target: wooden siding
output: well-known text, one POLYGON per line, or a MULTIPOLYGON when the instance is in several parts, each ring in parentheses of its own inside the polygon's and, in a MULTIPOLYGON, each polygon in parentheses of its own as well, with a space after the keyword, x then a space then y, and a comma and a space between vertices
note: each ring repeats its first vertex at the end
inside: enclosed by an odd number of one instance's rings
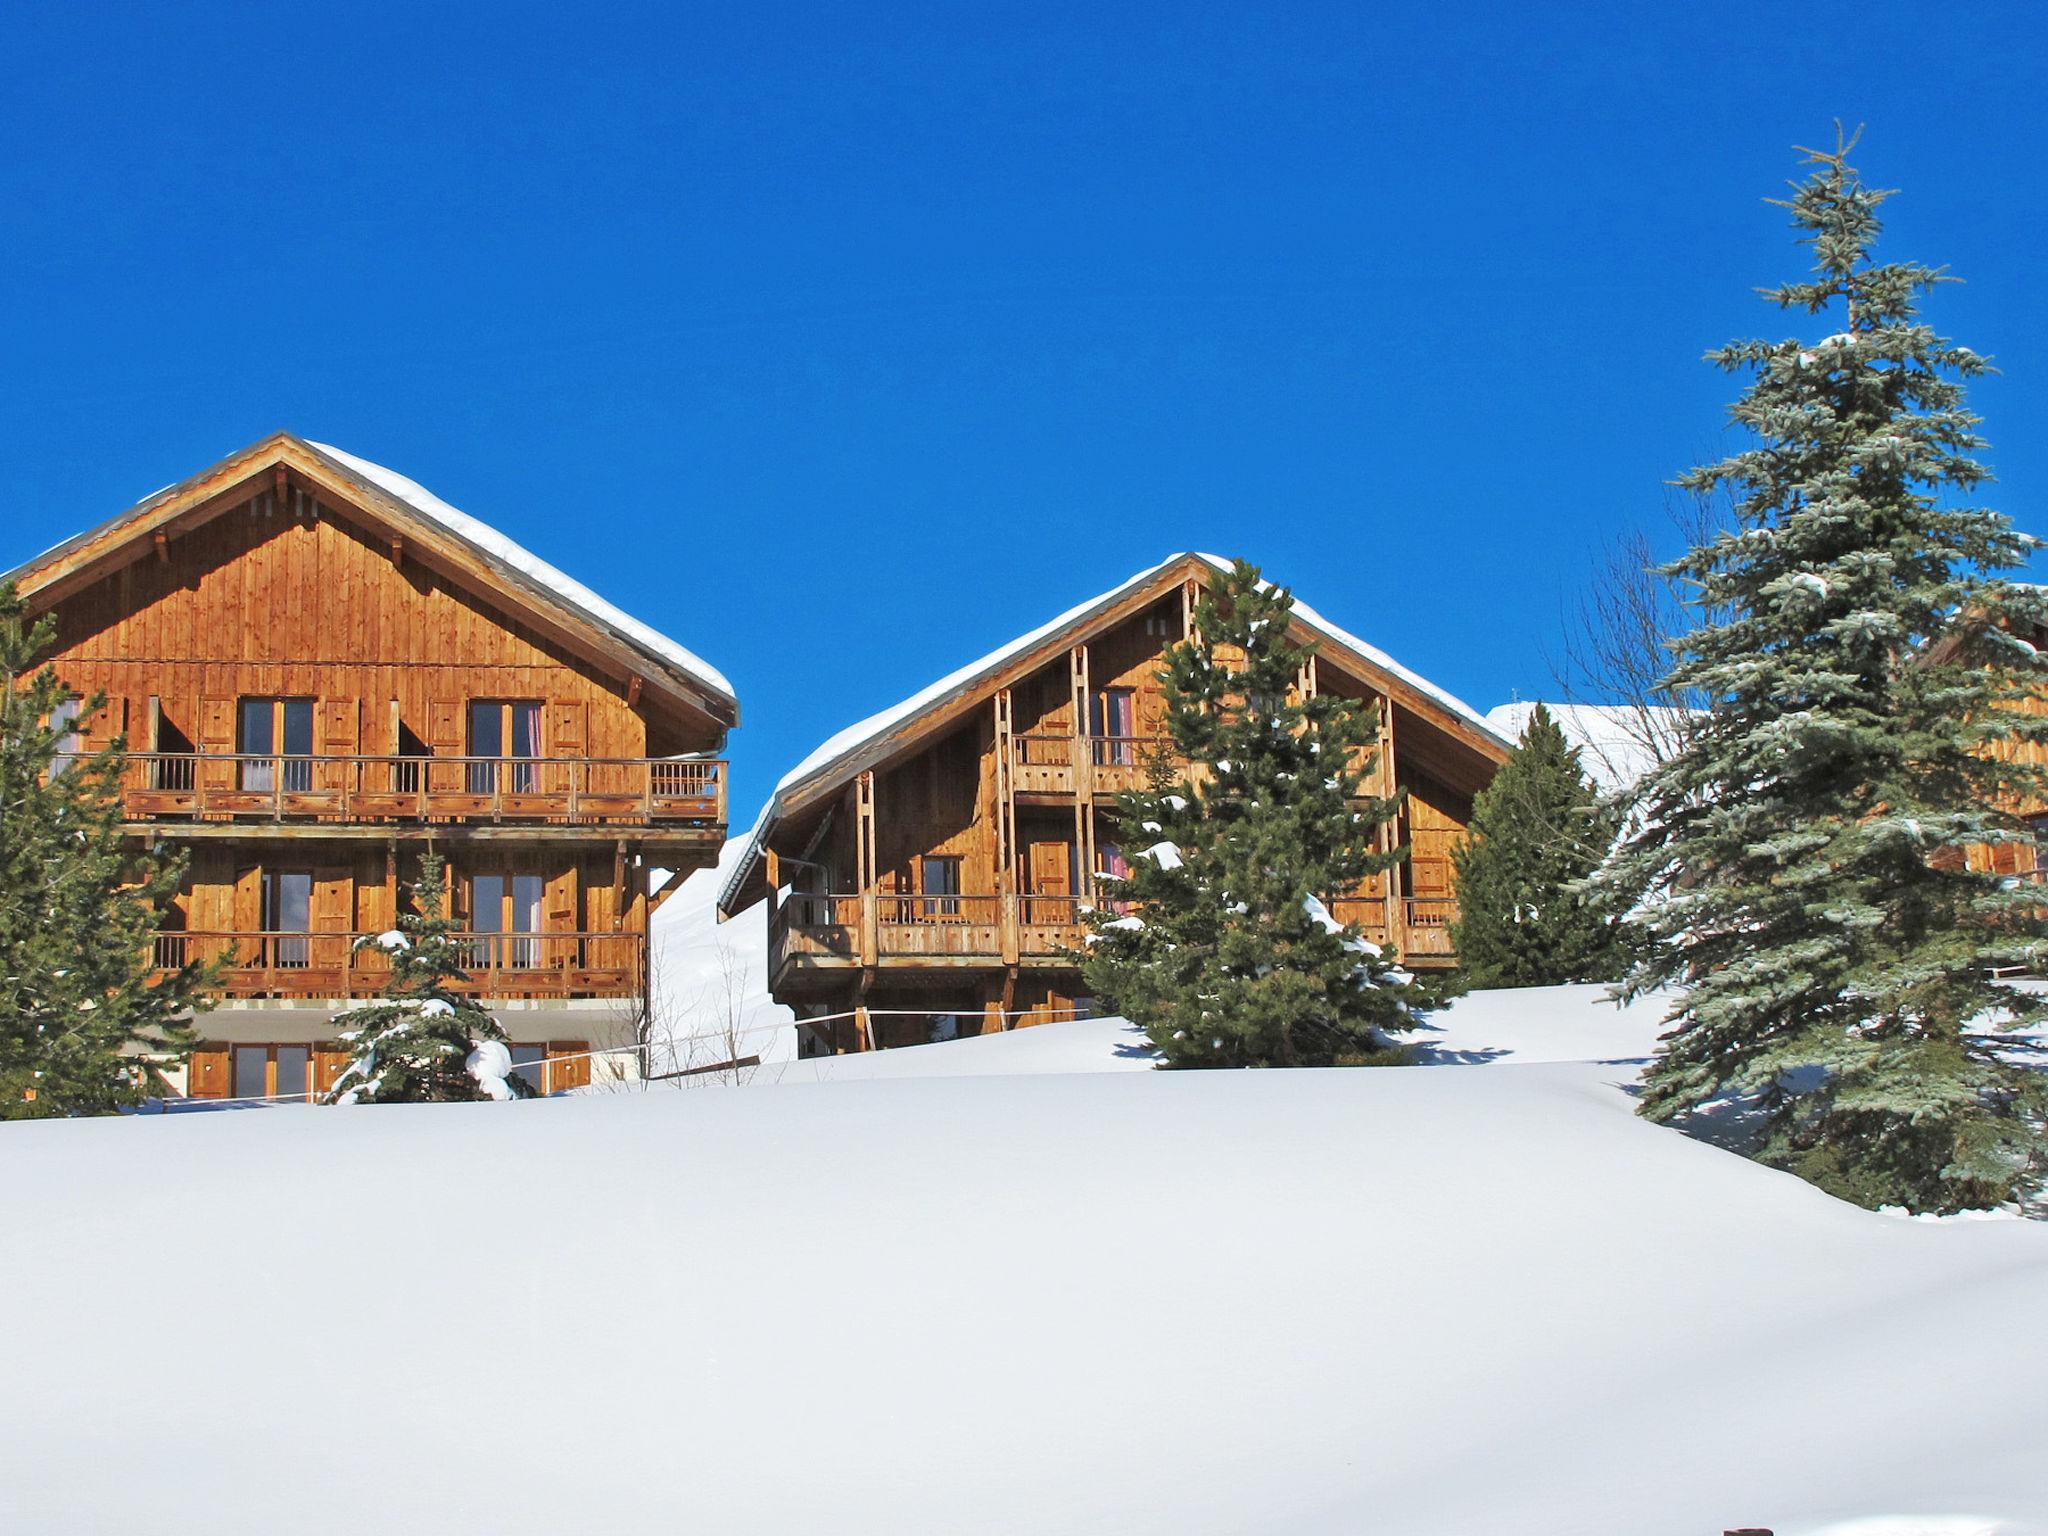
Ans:
MULTIPOLYGON (((335 505, 280 467, 190 525, 178 524, 96 576, 73 572, 48 590, 58 627, 52 665, 75 692, 108 698, 86 733, 88 748, 124 734, 133 754, 126 792, 136 834, 185 839, 191 856, 184 888, 166 915, 156 959, 166 966, 213 953, 231 956, 228 997, 302 999, 370 996, 382 985, 378 955, 352 941, 392 928, 416 881, 421 844, 431 837, 448 857, 455 917, 468 926, 469 879, 482 872, 532 874, 544 893, 535 933, 511 939, 481 932, 469 947, 479 999, 644 998, 650 863, 685 872, 712 864, 725 829, 722 764, 654 761, 719 748, 723 725, 538 626, 484 585, 428 564, 358 507, 335 505), (291 760, 239 760, 241 700, 308 700, 312 737, 291 760), (470 706, 494 701, 538 704, 533 757, 470 764, 470 706), (265 933, 264 871, 304 873, 311 883, 305 934, 265 933)), ((501 739, 473 745, 492 759, 512 745, 501 739)))
POLYGON ((132 562, 57 604, 58 648, 52 659, 68 683, 84 695, 103 689, 110 699, 106 729, 124 731, 138 752, 158 747, 144 732, 153 718, 209 753, 236 751, 234 702, 243 696, 316 699, 316 750, 331 754, 397 754, 399 725, 438 755, 466 752, 466 710, 469 700, 543 700, 543 739, 578 757, 635 758, 717 749, 713 734, 627 703, 624 688, 512 617, 407 558, 357 524, 337 517, 301 492, 288 493, 288 506, 268 491, 166 545, 163 558, 132 562))
MULTIPOLYGON (((910 997, 910 1011, 1028 1023, 1076 1000, 1082 903, 1096 896, 1094 875, 1114 837, 1113 794, 1136 780, 1153 741, 1164 735, 1161 656, 1183 633, 1183 597, 1177 592, 1040 661, 924 744, 850 781, 820 809, 770 831, 793 893, 770 909, 770 979, 777 998, 808 1009, 847 1012, 858 1005, 877 1015, 860 1029, 814 1032, 812 1045, 889 1044, 911 1026, 892 1029, 878 1012, 882 996, 910 997), (1111 688, 1132 692, 1129 735, 1107 741, 1091 702, 1111 688), (937 859, 957 860, 957 895, 938 895, 926 867, 937 859), (863 818, 872 816, 872 869, 863 861, 863 818)), ((1303 682, 1379 705, 1388 756, 1364 789, 1387 794, 1397 781, 1410 792, 1400 830, 1411 854, 1395 871, 1335 900, 1337 914, 1423 969, 1454 964, 1448 926, 1456 911, 1451 852, 1470 820, 1472 797, 1496 765, 1428 714, 1404 707, 1364 679, 1321 657, 1303 682)))

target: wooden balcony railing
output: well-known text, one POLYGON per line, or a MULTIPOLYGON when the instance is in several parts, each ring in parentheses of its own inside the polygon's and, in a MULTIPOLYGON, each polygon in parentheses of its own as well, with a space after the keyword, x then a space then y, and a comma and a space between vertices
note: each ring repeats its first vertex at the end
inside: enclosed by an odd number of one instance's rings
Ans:
MULTIPOLYGON (((888 960, 948 957, 1002 963, 1067 956, 1083 946, 1087 928, 1082 915, 1083 899, 1067 895, 951 896, 792 893, 783 898, 772 919, 769 971, 772 979, 793 959, 829 965, 873 964, 888 960)), ((1450 929, 1458 908, 1452 898, 1398 898, 1395 915, 1406 924, 1395 942, 1403 957, 1453 958, 1450 929)), ((1352 896, 1333 899, 1327 906, 1338 921, 1356 923, 1364 937, 1375 943, 1388 943, 1386 902, 1383 896, 1352 896)))
POLYGON ((122 801, 131 820, 167 819, 362 822, 523 822, 549 824, 721 826, 726 822, 726 763, 713 759, 523 758, 419 756, 299 756, 139 753, 128 756, 122 801))
POLYGON ((1092 735, 1076 739, 1070 735, 1042 733, 1014 736, 1012 778, 1017 791, 1070 794, 1075 790, 1077 766, 1085 767, 1096 793, 1113 793, 1143 785, 1150 761, 1169 739, 1158 735, 1092 735))
MULTIPOLYGON (((225 955, 223 995, 232 998, 367 998, 379 996, 391 978, 391 956, 360 933, 176 931, 157 934, 153 948, 153 964, 163 971, 225 955)), ((541 998, 635 998, 642 990, 645 938, 642 934, 610 932, 466 933, 458 935, 466 978, 453 988, 485 1000, 541 998)))
POLYGON ((1001 962, 1021 956, 1053 956, 1080 945, 1084 929, 1079 916, 1080 900, 1070 896, 935 895, 790 893, 776 910, 771 933, 770 975, 791 959, 807 957, 828 962, 860 963, 865 953, 877 960, 922 957, 954 957, 1001 962), (864 930, 871 927, 872 939, 864 939, 864 930))

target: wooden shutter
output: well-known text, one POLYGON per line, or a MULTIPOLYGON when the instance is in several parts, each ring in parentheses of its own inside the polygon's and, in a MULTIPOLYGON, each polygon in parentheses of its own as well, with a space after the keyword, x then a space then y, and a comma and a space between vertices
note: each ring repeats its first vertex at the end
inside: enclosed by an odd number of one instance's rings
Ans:
POLYGON ((320 701, 317 711, 315 752, 322 758, 332 760, 317 764, 316 788, 331 791, 341 791, 358 786, 352 764, 347 761, 359 752, 359 703, 353 699, 329 699, 320 701))
POLYGON ((260 943, 252 936, 262 931, 262 872, 260 866, 239 867, 235 872, 232 896, 232 916, 230 926, 236 937, 227 947, 231 965, 251 965, 257 963, 260 955, 260 943))
POLYGON ((349 955, 347 937, 351 930, 353 887, 352 871, 346 867, 322 867, 314 871, 309 913, 309 928, 316 937, 310 944, 309 962, 312 967, 333 973, 337 981, 337 996, 341 979, 345 977, 349 955))
POLYGON ((332 1091, 336 1082, 350 1059, 350 1050, 338 1044, 320 1043, 313 1048, 312 1065, 315 1097, 323 1098, 332 1091))
POLYGON ((202 698, 199 705, 198 744, 201 751, 213 760, 203 765, 202 790, 232 790, 236 782, 234 764, 226 759, 235 752, 237 745, 235 730, 236 700, 229 698, 202 698))
POLYGON ((551 1093, 588 1086, 591 1079, 589 1049, 588 1043, 583 1041, 557 1041, 548 1043, 547 1050, 549 1062, 544 1074, 546 1090, 551 1093), (557 1057, 578 1057, 574 1060, 556 1060, 557 1057))
MULTIPOLYGON (((566 869, 547 877, 543 895, 543 929, 555 934, 572 934, 578 930, 578 904, 579 888, 578 871, 573 860, 566 869)), ((578 963, 577 948, 574 939, 548 941, 543 958, 544 963, 552 967, 573 966, 578 963)))
POLYGON ((230 1090, 230 1057, 227 1047, 207 1044, 194 1048, 188 1059, 188 1080, 187 1095, 191 1098, 226 1098, 230 1090))
POLYGON ((545 755, 562 758, 587 756, 587 706, 579 701, 552 703, 545 711, 545 755))
POLYGON ((1030 843, 1030 863, 1031 893, 1041 895, 1070 896, 1071 844, 1064 840, 1040 840, 1030 843))

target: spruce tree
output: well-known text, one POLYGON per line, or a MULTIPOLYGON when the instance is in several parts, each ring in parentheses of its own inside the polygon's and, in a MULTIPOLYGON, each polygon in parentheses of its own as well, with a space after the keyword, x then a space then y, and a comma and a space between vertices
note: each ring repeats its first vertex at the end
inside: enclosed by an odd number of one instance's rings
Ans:
POLYGON ((2043 660, 2021 636, 2044 617, 2040 596, 2000 578, 2038 547, 1998 513, 1969 503, 1987 476, 1963 381, 1987 371, 1984 358, 1933 333, 1917 304, 1945 275, 1922 265, 1873 261, 1882 193, 1863 186, 1839 137, 1834 152, 1804 151, 1810 172, 1784 205, 1814 260, 1813 277, 1766 293, 1782 309, 1832 320, 1823 339, 1734 342, 1709 359, 1752 380, 1732 413, 1750 445, 1680 483, 1735 493, 1741 526, 1694 549, 1671 569, 1694 583, 1710 621, 1681 642, 1669 685, 1712 701, 1679 753, 1646 780, 1641 823, 1613 867, 1618 889, 1648 891, 1641 922, 1653 942, 1628 982, 1634 993, 1668 982, 1682 985, 1642 1106, 1665 1121, 1729 1096, 1752 1096, 1762 1119, 1757 1154, 1858 1202, 1943 1211, 2005 1201, 2028 1183, 2040 1160, 2041 1079, 2002 1056, 1996 1031, 2043 1015, 2044 1003, 1994 982, 1996 968, 2038 965, 2046 955, 2041 888, 1969 866, 1971 845, 2031 843, 2016 808, 2040 802, 2044 776, 2013 743, 2043 741, 2048 721, 2016 707, 2044 682, 2043 660))
MULTIPOLYGON (((154 1092, 149 1067, 180 1061, 192 1044, 186 1020, 218 980, 213 966, 194 964, 162 975, 153 970, 153 939, 160 925, 159 909, 176 895, 183 877, 183 859, 146 852, 123 834, 119 793, 125 759, 119 738, 88 757, 67 751, 61 710, 74 696, 51 666, 36 666, 55 638, 52 616, 29 622, 26 603, 7 585, 0 588, 0 1118, 105 1114, 141 1102, 154 1092)), ((105 703, 97 696, 83 700, 68 729, 84 732, 105 703)))
POLYGON ((1401 854, 1376 850, 1377 833, 1398 810, 1398 800, 1361 796, 1378 732, 1375 710, 1335 694, 1302 695, 1297 686, 1312 649, 1290 637, 1291 593, 1262 582, 1256 569, 1240 561, 1200 599, 1193 636, 1167 650, 1163 678, 1170 748, 1153 755, 1145 789, 1120 796, 1113 820, 1131 853, 1131 875, 1112 890, 1112 903, 1092 912, 1084 968, 1089 988, 1108 1006, 1144 1027, 1169 1067, 1220 1067, 1324 1065, 1398 1059, 1388 1036, 1413 1025, 1406 976, 1353 926, 1334 921, 1326 902, 1396 863, 1401 854))
POLYGON ((522 1079, 510 1075, 510 1057, 503 1028, 456 987, 465 979, 456 924, 447 907, 443 859, 430 851, 424 858, 414 897, 416 910, 400 916, 397 930, 360 942, 383 949, 391 958, 392 974, 380 1000, 335 1016, 341 1038, 351 1045, 351 1057, 328 1094, 328 1103, 467 1102, 530 1096, 534 1090, 522 1079))
POLYGON ((1605 893, 1585 886, 1607 857, 1619 829, 1619 817, 1587 779, 1579 755, 1544 706, 1538 704, 1516 749, 1475 801, 1467 837, 1453 851, 1460 907, 1452 934, 1466 985, 1483 988, 1527 987, 1619 979, 1625 966, 1619 924, 1605 893))

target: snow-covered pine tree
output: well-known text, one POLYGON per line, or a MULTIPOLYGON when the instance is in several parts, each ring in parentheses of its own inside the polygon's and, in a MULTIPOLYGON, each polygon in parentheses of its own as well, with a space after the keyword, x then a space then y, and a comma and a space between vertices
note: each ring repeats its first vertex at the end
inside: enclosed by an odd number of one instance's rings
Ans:
POLYGON ((351 1046, 351 1057, 327 1096, 328 1103, 463 1102, 532 1096, 532 1087, 510 1073, 511 1061, 503 1028, 454 986, 465 979, 455 921, 448 910, 442 857, 429 851, 414 892, 415 912, 400 915, 398 929, 361 942, 380 948, 391 957, 392 975, 381 999, 335 1016, 340 1037, 351 1046))
POLYGON ((1619 831, 1619 817, 1587 779, 1579 755, 1543 704, 1537 704, 1512 755, 1476 799, 1467 837, 1453 851, 1460 905, 1452 936, 1465 983, 1474 987, 1527 987, 1619 979, 1626 964, 1618 915, 1604 892, 1583 885, 1604 862, 1619 831))
POLYGON ((1969 865, 1971 845, 2032 842, 2015 809, 2039 801, 2044 775, 2010 745, 2048 737, 2048 720, 2012 707, 2048 680, 2042 657, 2021 637, 2044 616, 2041 596, 1999 578, 2037 547, 1998 513, 1968 503, 1987 475, 1962 382, 1987 370, 1984 358, 1933 333, 1916 300, 1944 278, 1936 268, 1871 259, 1883 193, 1863 186, 1839 134, 1834 152, 1804 151, 1810 172, 1786 206, 1815 263, 1814 276, 1767 293, 1783 309, 1835 319, 1823 340, 1737 341, 1710 359, 1753 380, 1731 413, 1751 445, 1680 483, 1736 492, 1741 527, 1696 548, 1674 566, 1720 616, 1683 639, 1670 682, 1712 701, 1680 752, 1646 781, 1641 824, 1612 868, 1619 889, 1648 891, 1640 922, 1653 942, 1629 978, 1630 991, 1682 984, 1642 1107, 1666 1121, 1729 1095, 1752 1095, 1765 1118, 1757 1155, 1863 1204, 1947 1211, 2007 1200, 2040 1166, 2041 1077, 2007 1064, 1992 1033, 2006 1020, 2040 1018, 2045 1004, 1993 982, 1993 969, 2044 960, 2042 890, 1969 865))
POLYGON ((1387 1037, 1413 1024, 1406 976, 1356 929, 1332 919, 1326 900, 1396 863, 1400 854, 1377 851, 1377 831, 1396 814, 1399 800, 1362 797, 1363 756, 1377 741, 1376 713, 1348 698, 1298 689, 1311 649, 1290 638, 1293 598, 1241 560, 1199 600, 1194 635, 1168 649, 1163 677, 1171 751, 1195 770, 1184 776, 1163 751, 1149 764, 1148 788, 1121 796, 1113 820, 1131 856, 1131 874, 1090 918, 1084 973, 1095 997, 1145 1028, 1170 1067, 1319 1066, 1399 1058, 1387 1037))
POLYGON ((50 666, 36 666, 55 636, 50 615, 30 623, 25 604, 12 587, 0 587, 0 1118, 104 1114, 141 1101, 154 1091, 145 1062, 173 1064, 190 1049, 186 1020, 218 978, 212 965, 194 965, 159 976, 153 968, 152 943, 160 923, 159 908, 177 894, 183 875, 183 859, 149 853, 123 837, 119 789, 125 761, 119 739, 87 757, 67 751, 66 734, 85 730, 104 703, 98 696, 82 700, 68 727, 60 716, 74 696, 50 666))

